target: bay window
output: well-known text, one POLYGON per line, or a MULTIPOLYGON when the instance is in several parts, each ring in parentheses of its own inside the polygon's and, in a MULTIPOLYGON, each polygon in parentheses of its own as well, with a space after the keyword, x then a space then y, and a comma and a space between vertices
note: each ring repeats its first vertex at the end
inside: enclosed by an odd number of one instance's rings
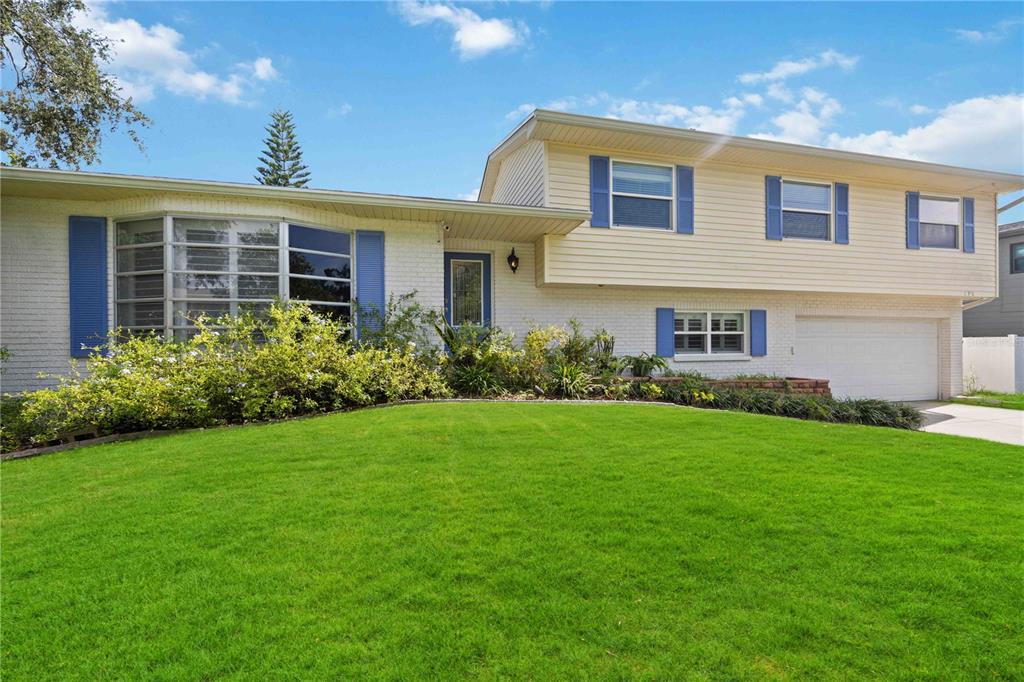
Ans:
POLYGON ((201 314, 213 318, 245 312, 261 313, 276 299, 292 299, 310 303, 314 309, 346 320, 350 319, 351 293, 350 234, 266 220, 175 217, 117 221, 115 245, 116 252, 115 303, 116 324, 130 332, 157 332, 171 339, 184 340, 195 332, 195 321, 201 314))

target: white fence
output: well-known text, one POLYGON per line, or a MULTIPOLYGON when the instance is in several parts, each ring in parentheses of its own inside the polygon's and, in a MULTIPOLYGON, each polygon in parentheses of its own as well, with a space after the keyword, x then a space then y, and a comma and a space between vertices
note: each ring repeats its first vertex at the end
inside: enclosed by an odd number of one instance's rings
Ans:
POLYGON ((1024 392, 1024 336, 1009 335, 1002 337, 975 337, 963 339, 963 352, 964 386, 965 391, 976 390, 985 390, 1001 392, 1024 392))

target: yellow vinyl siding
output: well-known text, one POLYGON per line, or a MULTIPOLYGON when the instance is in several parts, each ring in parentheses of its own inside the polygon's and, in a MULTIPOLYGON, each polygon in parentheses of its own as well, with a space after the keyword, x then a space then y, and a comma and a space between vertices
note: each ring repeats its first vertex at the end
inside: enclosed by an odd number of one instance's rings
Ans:
POLYGON ((496 203, 535 206, 543 206, 545 202, 544 193, 544 142, 533 141, 525 144, 501 162, 491 202, 496 203))
MULTIPOLYGON (((850 245, 802 240, 768 241, 765 237, 764 176, 778 173, 777 168, 754 169, 708 164, 691 159, 672 160, 695 167, 695 235, 679 235, 668 231, 581 227, 566 236, 546 236, 539 252, 546 256, 542 283, 634 285, 933 295, 966 297, 995 295, 995 215, 992 191, 975 191, 975 254, 951 250, 905 249, 905 192, 911 190, 940 192, 942 188, 896 187, 838 177, 819 179, 850 184, 850 245)), ((550 207, 589 209, 589 149, 548 145, 547 160, 550 207)), ((595 152, 615 157, 615 152, 602 150, 595 152)))

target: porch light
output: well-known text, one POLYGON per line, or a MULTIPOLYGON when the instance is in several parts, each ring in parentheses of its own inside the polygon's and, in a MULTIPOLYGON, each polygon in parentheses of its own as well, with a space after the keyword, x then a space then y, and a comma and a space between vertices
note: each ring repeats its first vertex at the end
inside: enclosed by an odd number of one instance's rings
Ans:
POLYGON ((514 246, 507 258, 507 262, 513 274, 516 272, 519 266, 519 257, 516 255, 514 246))

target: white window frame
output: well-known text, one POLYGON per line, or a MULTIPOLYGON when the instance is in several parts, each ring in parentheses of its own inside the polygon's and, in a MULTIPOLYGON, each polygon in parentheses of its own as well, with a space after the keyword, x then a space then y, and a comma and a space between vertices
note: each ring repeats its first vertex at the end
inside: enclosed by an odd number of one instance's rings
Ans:
POLYGON ((462 325, 455 324, 455 267, 456 263, 479 263, 481 268, 481 295, 480 300, 479 323, 471 323, 482 327, 486 322, 485 314, 486 308, 485 301, 485 297, 490 296, 485 284, 486 264, 485 254, 480 254, 481 258, 453 258, 449 259, 449 290, 448 292, 451 310, 449 310, 453 328, 457 328, 462 325))
POLYGON ((284 261, 280 283, 280 298, 285 301, 291 300, 290 293, 290 278, 308 279, 335 282, 347 282, 349 286, 349 293, 350 299, 348 303, 341 303, 334 301, 325 301, 301 299, 295 299, 309 305, 348 308, 350 323, 355 323, 355 317, 351 302, 355 297, 355 232, 351 230, 343 230, 319 226, 307 222, 293 221, 283 221, 282 249, 284 261), (343 232, 349 234, 349 252, 348 256, 350 269, 349 278, 336 278, 313 275, 293 275, 290 271, 290 252, 294 252, 335 257, 347 257, 343 254, 295 247, 289 245, 290 236, 288 227, 292 224, 313 229, 337 232, 343 232))
POLYGON ((780 197, 781 210, 780 215, 782 221, 780 226, 783 240, 795 240, 820 243, 834 241, 835 235, 835 217, 834 213, 835 205, 835 182, 818 179, 795 177, 783 177, 781 178, 780 197), (829 187, 829 205, 828 210, 799 208, 787 208, 785 201, 785 185, 789 183, 825 186, 829 187), (829 216, 828 227, 828 233, 825 238, 785 236, 785 220, 784 215, 786 211, 829 216))
POLYGON ((277 220, 265 218, 246 218, 234 216, 201 216, 170 214, 165 217, 165 237, 167 241, 165 251, 167 280, 165 284, 165 324, 169 338, 173 339, 177 331, 193 329, 195 325, 174 323, 174 303, 219 303, 228 304, 229 315, 238 315, 239 304, 272 304, 275 298, 242 299, 235 296, 224 298, 201 298, 175 297, 174 292, 174 276, 192 274, 217 276, 224 275, 237 277, 246 276, 277 277, 279 294, 283 267, 280 258, 280 245, 282 237, 282 230, 287 230, 287 224, 277 220), (191 220, 251 221, 271 224, 276 223, 278 227, 277 244, 271 245, 244 245, 231 242, 224 244, 182 241, 176 239, 174 231, 174 219, 191 220), (229 271, 208 271, 181 269, 175 268, 174 252, 178 247, 219 248, 229 249, 229 271), (237 272, 232 268, 237 266, 237 252, 240 248, 278 252, 278 272, 237 272))
POLYGON ((948 201, 956 201, 958 205, 957 215, 958 221, 955 227, 955 243, 952 247, 932 246, 926 246, 920 243, 920 234, 919 237, 919 248, 923 249, 941 251, 960 251, 963 237, 963 216, 964 204, 962 197, 935 193, 927 193, 921 192, 918 196, 918 223, 920 232, 920 224, 927 221, 920 220, 921 209, 921 202, 925 200, 948 201))
POLYGON ((750 342, 749 311, 743 310, 676 310, 673 319, 673 360, 680 362, 691 362, 750 360, 750 342), (712 352, 711 335, 734 335, 743 337, 743 352, 739 353, 731 352, 712 352), (743 330, 738 332, 711 331, 711 316, 716 314, 727 315, 742 315, 743 330), (705 337, 705 351, 701 353, 681 353, 675 351, 675 343, 676 337, 681 335, 685 336, 700 334, 705 337), (704 315, 704 332, 675 331, 675 322, 680 316, 704 315))
POLYGON ((112 321, 115 327, 120 326, 127 330, 151 330, 172 341, 177 330, 192 329, 193 325, 174 325, 174 303, 182 301, 228 303, 233 315, 239 303, 273 303, 276 298, 254 299, 220 298, 185 299, 173 296, 174 274, 249 275, 278 278, 277 299, 289 301, 290 260, 289 255, 290 250, 335 256, 340 254, 303 249, 289 249, 289 224, 321 230, 348 233, 350 248, 349 254, 350 274, 349 279, 299 275, 294 276, 301 278, 348 282, 350 287, 350 300, 347 304, 331 301, 304 301, 311 305, 349 308, 349 320, 354 323, 353 299, 356 291, 355 230, 336 228, 300 220, 284 220, 267 216, 182 213, 140 213, 111 218, 113 237, 109 240, 112 257, 112 321), (248 272, 196 271, 175 269, 174 250, 176 246, 186 246, 254 249, 279 252, 277 272, 248 272), (175 240, 174 235, 174 218, 178 219, 254 221, 278 224, 278 244, 272 245, 210 244, 175 240), (122 250, 148 246, 162 246, 164 254, 163 269, 136 273, 143 275, 159 275, 163 277, 163 296, 140 299, 120 299, 117 295, 118 276, 136 274, 132 271, 120 272, 117 267, 117 253, 122 250), (143 303, 161 301, 165 304, 163 326, 139 326, 119 325, 117 303, 143 303), (163 220, 163 241, 119 246, 116 242, 118 223, 155 219, 163 220))
POLYGON ((166 334, 167 308, 168 304, 167 275, 169 249, 166 239, 166 217, 162 214, 141 214, 111 220, 112 234, 110 241, 112 253, 112 285, 110 295, 113 302, 111 316, 116 327, 118 322, 118 304, 149 303, 163 302, 164 307, 164 324, 159 326, 143 325, 124 325, 123 329, 145 331, 151 331, 162 334, 166 334), (164 261, 161 269, 148 271, 119 271, 118 266, 119 261, 118 256, 119 252, 157 246, 162 247, 164 261), (119 223, 134 222, 147 220, 162 220, 162 237, 161 241, 121 245, 117 243, 118 232, 117 227, 119 223), (144 275, 160 276, 163 281, 162 296, 124 299, 118 297, 119 279, 123 276, 146 276, 144 275))
POLYGON ((609 170, 609 214, 609 225, 615 229, 639 230, 646 232, 656 232, 661 231, 674 232, 676 228, 676 204, 678 191, 676 174, 674 165, 645 160, 622 158, 611 158, 609 170), (664 196, 622 192, 615 192, 614 187, 614 167, 616 163, 653 166, 655 167, 668 168, 670 172, 672 192, 671 197, 664 196), (616 195, 620 196, 669 201, 670 205, 669 226, 664 228, 648 227, 632 225, 616 224, 614 214, 614 199, 616 195))

